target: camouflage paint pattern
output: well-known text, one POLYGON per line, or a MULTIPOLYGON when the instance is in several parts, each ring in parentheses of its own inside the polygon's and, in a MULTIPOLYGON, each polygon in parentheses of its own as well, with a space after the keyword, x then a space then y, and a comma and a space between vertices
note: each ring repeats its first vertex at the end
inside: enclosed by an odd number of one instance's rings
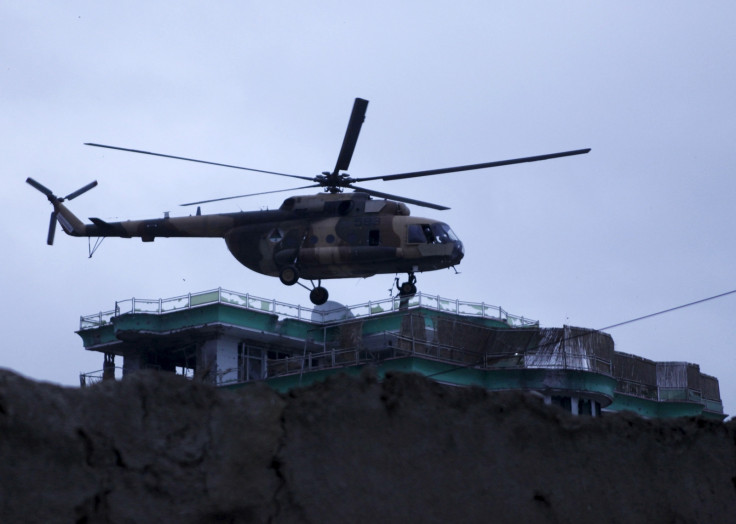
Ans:
POLYGON ((159 237, 222 237, 236 259, 251 270, 270 276, 278 276, 283 268, 292 266, 297 269, 300 277, 313 280, 370 276, 376 274, 422 272, 450 267, 459 264, 464 254, 462 244, 446 224, 430 219, 411 216, 406 204, 387 200, 372 200, 366 193, 304 195, 287 199, 278 210, 258 211, 114 222, 91 218, 92 224, 85 224, 60 202, 53 203, 58 219, 65 232, 73 236, 139 238, 147 242, 159 237), (427 237, 417 238, 416 233, 426 231, 427 237), (431 230, 450 233, 436 235, 431 230))

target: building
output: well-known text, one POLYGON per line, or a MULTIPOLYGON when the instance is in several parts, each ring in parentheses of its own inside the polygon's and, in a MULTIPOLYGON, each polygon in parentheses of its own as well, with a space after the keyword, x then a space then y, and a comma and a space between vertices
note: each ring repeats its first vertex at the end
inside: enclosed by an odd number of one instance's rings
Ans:
POLYGON ((104 353, 104 370, 81 375, 82 386, 149 367, 177 373, 225 387, 238 387, 253 381, 265 381, 280 392, 309 384, 339 372, 358 374, 363 366, 374 365, 380 376, 390 371, 416 372, 443 383, 458 386, 479 386, 492 391, 525 389, 576 414, 598 415, 627 409, 647 417, 701 416, 719 420, 725 419, 717 378, 701 373, 697 364, 681 362, 657 362, 615 351, 611 335, 579 327, 541 328, 536 321, 509 314, 499 307, 432 296, 420 293, 408 298, 394 298, 347 307, 331 302, 313 309, 219 289, 172 298, 153 300, 130 299, 116 303, 113 310, 81 317, 79 334, 86 350, 104 353))

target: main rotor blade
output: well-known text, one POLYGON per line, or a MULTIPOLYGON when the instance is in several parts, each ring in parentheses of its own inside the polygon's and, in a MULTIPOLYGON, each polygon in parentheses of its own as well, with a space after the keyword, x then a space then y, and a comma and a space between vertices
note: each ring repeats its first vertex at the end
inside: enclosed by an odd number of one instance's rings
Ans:
POLYGON ((277 175, 311 181, 315 178, 296 175, 287 174, 245 167, 189 158, 139 150, 107 145, 92 143, 85 143, 85 145, 123 151, 175 159, 205 164, 257 172, 277 175))
POLYGON ((50 216, 50 220, 48 233, 47 238, 47 245, 53 245, 56 227, 57 215, 56 211, 52 211, 50 216))
POLYGON ((41 192, 45 195, 50 198, 56 198, 52 191, 33 179, 28 177, 26 181, 27 183, 41 192))
POLYGON ((587 154, 591 148, 577 150, 536 156, 535 156, 492 162, 462 166, 398 174, 354 179, 359 182, 374 180, 382 180, 386 181, 409 178, 456 172, 488 168, 497 167, 507 165, 539 161, 563 157, 583 154, 587 154))
POLYGON ((348 169, 350 164, 360 131, 365 118, 365 114, 367 109, 368 101, 360 98, 356 98, 354 104, 350 119, 347 127, 343 143, 337 161, 333 174, 338 174, 340 170, 344 171, 348 169))
POLYGON ((75 191, 64 197, 64 200, 72 200, 77 197, 93 188, 98 184, 96 180, 75 191))
POLYGON ((240 195, 206 200, 195 202, 182 204, 179 206, 188 206, 201 204, 232 199, 261 195, 273 193, 292 191, 310 188, 320 187, 320 183, 307 186, 279 190, 267 191, 263 192, 240 195))
POLYGON ((404 202, 410 204, 440 210, 447 210, 451 208, 444 206, 422 201, 394 195, 363 188, 352 185, 346 186, 355 190, 367 193, 372 196, 404 202))

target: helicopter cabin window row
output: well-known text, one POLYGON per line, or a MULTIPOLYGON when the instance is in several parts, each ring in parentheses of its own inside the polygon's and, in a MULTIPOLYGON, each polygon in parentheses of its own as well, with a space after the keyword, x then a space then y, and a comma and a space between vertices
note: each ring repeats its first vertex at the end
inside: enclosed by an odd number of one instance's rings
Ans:
MULTIPOLYGON (((428 224, 409 224, 407 230, 407 239, 408 243, 421 244, 444 244, 456 241, 459 239, 447 224, 439 222, 428 224)), ((367 242, 369 246, 377 246, 381 245, 381 235, 379 229, 368 229, 367 242)), ((271 242, 276 243, 282 240, 284 236, 282 232, 276 228, 269 233, 268 238, 271 242)), ((348 237, 349 244, 355 244, 359 242, 359 237, 353 231, 348 237)), ((327 234, 323 240, 328 244, 332 244, 337 240, 334 234, 327 234)), ((314 245, 318 243, 320 239, 315 235, 311 235, 308 240, 309 244, 314 245)))
POLYGON ((410 224, 408 227, 408 235, 407 239, 409 243, 416 243, 439 244, 447 243, 458 240, 458 238, 447 224, 437 222, 430 224, 410 224))

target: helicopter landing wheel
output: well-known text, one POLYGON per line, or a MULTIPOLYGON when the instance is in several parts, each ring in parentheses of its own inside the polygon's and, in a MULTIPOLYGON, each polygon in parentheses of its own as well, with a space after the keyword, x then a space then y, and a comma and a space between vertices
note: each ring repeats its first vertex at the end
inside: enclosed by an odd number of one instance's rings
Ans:
POLYGON ((299 278, 299 273, 298 269, 294 266, 287 266, 282 269, 279 274, 279 278, 281 282, 285 285, 290 286, 296 284, 299 278))
POLYGON ((313 304, 318 305, 322 305, 327 301, 329 296, 328 291, 324 287, 318 286, 311 290, 310 295, 310 299, 313 304))

